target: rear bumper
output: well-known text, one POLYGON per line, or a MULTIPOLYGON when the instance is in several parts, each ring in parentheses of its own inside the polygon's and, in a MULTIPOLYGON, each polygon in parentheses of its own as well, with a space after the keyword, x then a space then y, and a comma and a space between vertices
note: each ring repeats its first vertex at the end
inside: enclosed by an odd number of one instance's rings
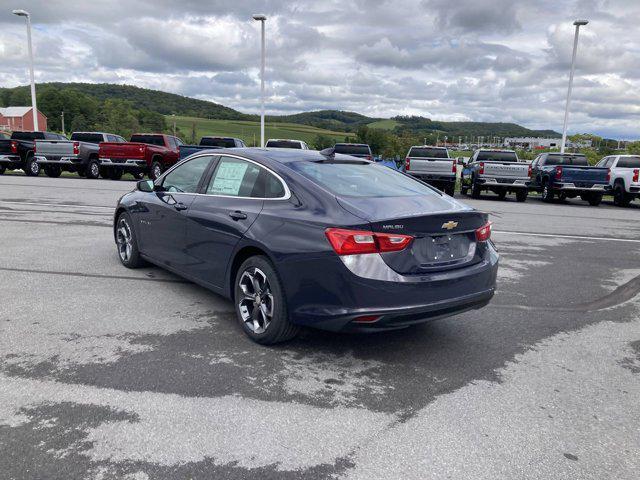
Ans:
POLYGON ((443 175, 423 173, 409 171, 405 172, 427 183, 451 184, 455 184, 457 179, 456 175, 443 175))
POLYGON ((9 164, 17 164, 21 163, 21 161, 20 156, 16 155, 0 155, 0 164, 6 165, 9 164))
POLYGON ((576 185, 575 183, 554 183, 552 187, 554 190, 565 191, 585 192, 589 192, 604 193, 610 189, 609 184, 579 185, 581 184, 576 185))
POLYGON ((334 331, 368 331, 394 329, 449 316, 485 306, 494 296, 499 257, 493 246, 488 246, 482 261, 467 267, 421 275, 403 276, 388 268, 387 280, 368 279, 360 275, 380 276, 379 267, 375 265, 367 272, 362 271, 356 274, 338 257, 321 260, 303 260, 277 265, 285 282, 291 322, 298 324, 334 331), (361 323, 353 321, 362 316, 379 316, 374 322, 361 323))
POLYGON ((35 158, 37 163, 42 164, 68 165, 78 165, 82 163, 82 159, 76 156, 62 156, 60 157, 52 156, 36 155, 35 158))
POLYGON ((136 170, 143 169, 147 168, 147 162, 143 159, 117 159, 105 158, 101 157, 99 160, 101 167, 116 167, 121 168, 127 170, 136 170))
POLYGON ((524 189, 528 188, 530 182, 529 178, 510 178, 480 177, 476 180, 478 184, 488 187, 497 187, 520 188, 524 189))

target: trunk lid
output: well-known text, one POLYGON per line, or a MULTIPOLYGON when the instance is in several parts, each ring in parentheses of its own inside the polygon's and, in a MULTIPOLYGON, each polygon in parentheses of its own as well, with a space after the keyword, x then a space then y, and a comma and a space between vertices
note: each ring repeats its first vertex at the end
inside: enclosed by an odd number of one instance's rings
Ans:
POLYGON ((607 180, 608 168, 604 168, 587 166, 583 166, 561 165, 562 169, 562 175, 561 182, 570 182, 568 183, 579 182, 608 183, 607 180))
POLYGON ((102 158, 143 159, 145 158, 146 144, 142 143, 133 143, 129 142, 125 143, 111 142, 104 142, 99 144, 99 156, 102 158))
POLYGON ((367 221, 374 232, 393 233, 412 235, 414 239, 409 247, 401 251, 381 254, 386 264, 398 273, 407 275, 452 269, 472 264, 481 260, 482 251, 478 247, 475 237, 475 231, 487 223, 487 214, 481 213, 448 197, 440 196, 416 196, 410 197, 376 198, 346 197, 338 198, 338 203, 351 213, 367 221))
POLYGON ((482 176, 486 177, 507 178, 528 178, 529 163, 499 162, 484 162, 484 173, 482 176))
POLYGON ((410 164, 410 168, 406 171, 409 173, 417 173, 440 174, 444 175, 449 174, 453 176, 453 167, 454 159, 449 159, 426 157, 413 157, 409 156, 410 164))
POLYGON ((37 154, 45 156, 59 157, 66 156, 73 156, 73 142, 60 140, 59 141, 53 140, 37 140, 36 143, 36 150, 37 154))

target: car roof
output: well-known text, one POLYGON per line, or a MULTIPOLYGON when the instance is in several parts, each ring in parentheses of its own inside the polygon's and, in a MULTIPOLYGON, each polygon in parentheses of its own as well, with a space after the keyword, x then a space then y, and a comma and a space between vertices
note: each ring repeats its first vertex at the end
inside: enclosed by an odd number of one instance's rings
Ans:
POLYGON ((271 138, 273 139, 268 139, 267 142, 272 141, 281 141, 294 142, 305 143, 301 140, 295 139, 283 139, 271 138))
POLYGON ((369 145, 368 144, 360 143, 355 143, 341 142, 337 142, 339 143, 335 143, 335 145, 342 145, 359 146, 365 146, 369 147, 369 145))
MULTIPOLYGON (((265 160, 269 160, 284 164, 289 163, 303 161, 319 161, 327 158, 318 151, 314 150, 286 149, 270 148, 245 147, 247 148, 237 148, 229 149, 225 148, 212 150, 217 155, 228 154, 234 156, 240 156, 252 160, 258 161, 265 160)), ((356 160, 352 156, 340 154, 336 154, 334 158, 348 160, 356 160)), ((204 150, 198 153, 203 153, 207 151, 204 150)))
POLYGON ((441 146, 423 145, 414 145, 409 148, 422 148, 441 149, 447 149, 449 148, 441 146))

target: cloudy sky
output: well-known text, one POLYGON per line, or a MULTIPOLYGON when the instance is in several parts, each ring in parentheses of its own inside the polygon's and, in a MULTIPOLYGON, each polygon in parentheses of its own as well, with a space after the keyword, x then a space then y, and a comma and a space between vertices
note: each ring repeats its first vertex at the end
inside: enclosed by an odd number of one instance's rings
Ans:
POLYGON ((245 112, 259 111, 259 24, 251 20, 251 13, 267 13, 267 85, 269 113, 282 113, 331 108, 384 117, 405 114, 424 115, 433 119, 514 122, 533 128, 561 129, 573 37, 573 19, 586 17, 591 23, 581 30, 570 127, 571 132, 592 132, 625 138, 640 138, 640 0, 325 0, 321 1, 193 0, 0 0, 0 87, 27 84, 25 22, 9 13, 14 8, 26 8, 32 13, 37 82, 52 81, 115 82, 153 88, 215 101, 245 112))

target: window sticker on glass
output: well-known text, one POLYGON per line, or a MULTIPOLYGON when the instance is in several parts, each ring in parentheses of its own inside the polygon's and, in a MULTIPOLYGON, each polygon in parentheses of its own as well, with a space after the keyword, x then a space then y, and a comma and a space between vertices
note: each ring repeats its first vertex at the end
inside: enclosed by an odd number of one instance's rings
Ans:
POLYGON ((238 196, 248 165, 246 162, 240 161, 236 161, 222 160, 216 173, 214 180, 211 185, 208 193, 223 195, 227 195, 238 196))

